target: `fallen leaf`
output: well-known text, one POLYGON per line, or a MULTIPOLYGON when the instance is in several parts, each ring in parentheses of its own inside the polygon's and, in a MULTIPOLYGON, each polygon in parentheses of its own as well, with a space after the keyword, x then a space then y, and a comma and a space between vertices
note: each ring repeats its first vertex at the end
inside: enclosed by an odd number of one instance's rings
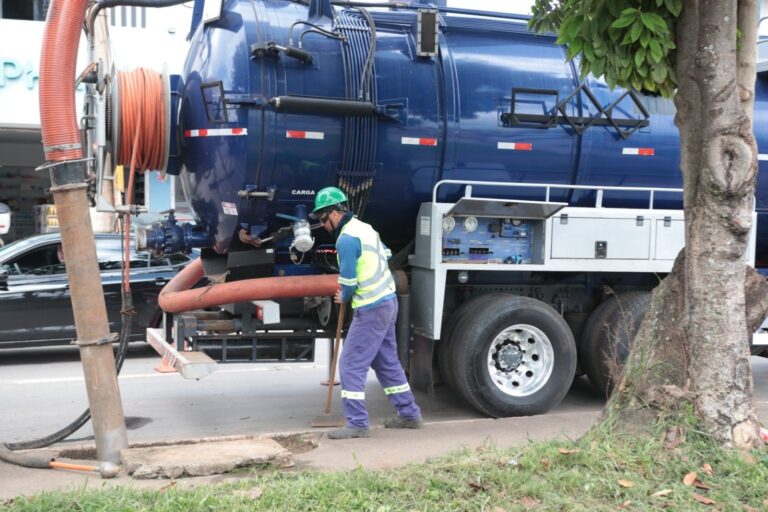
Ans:
POLYGON ((751 454, 747 453, 742 453, 741 457, 742 457, 743 462, 747 464, 754 464, 756 461, 754 457, 751 454))
POLYGON ((524 496, 519 500, 521 504, 526 510, 535 508, 539 506, 539 501, 529 496, 524 496))
POLYGON ((656 497, 661 497, 666 496, 672 493, 674 491, 671 489, 663 489, 652 494, 651 496, 656 497))
POLYGON ((635 486, 635 484, 633 481, 627 480, 618 480, 618 484, 623 487, 627 488, 631 488, 635 486))
POLYGON ((542 466, 546 469, 548 469, 549 465, 549 461, 548 458, 544 457, 546 458, 542 458, 541 461, 542 466))
POLYGON ((487 488, 481 484, 474 482, 470 482, 468 486, 476 492, 479 491, 483 491, 483 492, 487 491, 487 488))
POLYGON ((688 472, 690 473, 686 474, 683 480, 684 485, 689 486, 691 486, 693 483, 697 478, 697 473, 695 472, 688 472))
POLYGON ((672 450, 679 446, 682 442, 682 439, 679 438, 671 442, 669 442, 666 446, 666 447, 668 450, 672 450))
POLYGON ((712 476, 713 474, 713 469, 711 465, 707 463, 705 463, 702 465, 702 469, 707 475, 712 476))
POLYGON ((694 493, 693 496, 696 501, 703 504, 708 505, 712 505, 716 503, 715 501, 711 499, 701 495, 694 493))
POLYGON ((161 493, 163 493, 169 489, 173 488, 177 485, 177 481, 176 480, 172 480, 171 482, 159 488, 158 491, 161 493))
POLYGON ((617 507, 620 510, 629 508, 631 506, 632 502, 631 500, 627 500, 617 507))
POLYGON ((506 509, 497 506, 497 507, 494 508, 494 512, 507 512, 506 509))
POLYGON ((692 484, 696 487, 700 489, 708 490, 711 488, 710 487, 702 482, 701 482, 698 478, 694 480, 692 484))
POLYGON ((248 498, 253 500, 257 500, 262 496, 263 492, 261 488, 255 486, 255 488, 243 490, 236 490, 233 494, 240 497, 248 498))
POLYGON ((572 449, 560 448, 559 451, 560 454, 564 454, 565 455, 579 453, 580 451, 580 449, 576 448, 577 449, 572 449))

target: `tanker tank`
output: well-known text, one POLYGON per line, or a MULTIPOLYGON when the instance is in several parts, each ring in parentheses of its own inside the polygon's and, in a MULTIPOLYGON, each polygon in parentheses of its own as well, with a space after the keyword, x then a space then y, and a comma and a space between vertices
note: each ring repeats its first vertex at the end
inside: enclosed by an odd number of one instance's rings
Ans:
MULTIPOLYGON (((170 162, 197 217, 197 228, 187 227, 184 236, 168 236, 172 223, 147 232, 147 245, 160 251, 169 238, 179 241, 171 249, 189 249, 190 241, 214 248, 203 253, 206 259, 247 250, 264 251, 264 242, 275 242, 277 271, 268 265, 261 272, 313 273, 324 262, 332 240, 321 230, 306 231, 306 212, 312 209, 315 190, 336 184, 348 193, 352 210, 377 228, 394 251, 406 248, 413 239, 419 205, 430 200, 434 184, 444 179, 613 186, 680 187, 679 137, 674 122, 675 108, 670 100, 609 87, 591 75, 582 80, 554 36, 529 33, 525 16, 470 14, 458 9, 430 9, 418 3, 388 10, 369 10, 347 4, 277 0, 228 0, 217 20, 196 23, 184 71, 178 86, 178 118, 172 121, 180 151, 170 162), (304 222, 303 243, 297 244, 296 232, 304 222), (308 238, 315 237, 314 248, 305 253, 308 238)), ((756 265, 768 264, 768 230, 764 215, 768 206, 768 177, 761 173, 757 203, 759 219, 756 265)), ((758 77, 755 128, 766 127, 766 79, 758 77)), ((643 199, 627 192, 605 195, 605 206, 637 207, 643 199)), ((552 199, 578 205, 594 202, 593 192, 565 191, 552 199)), ((461 194, 460 187, 442 187, 438 201, 453 201, 461 194)), ((476 192, 525 198, 526 190, 486 191, 476 187, 476 192)), ((679 195, 657 198, 661 207, 679 208, 679 195)), ((763 128, 757 135, 758 146, 768 145, 763 128)))

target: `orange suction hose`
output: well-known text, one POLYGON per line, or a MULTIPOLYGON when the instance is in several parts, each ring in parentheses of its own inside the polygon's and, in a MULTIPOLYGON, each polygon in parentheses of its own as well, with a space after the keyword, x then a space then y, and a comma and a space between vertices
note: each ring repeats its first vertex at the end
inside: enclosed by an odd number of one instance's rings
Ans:
POLYGON ((187 266, 164 287, 159 296, 159 305, 165 312, 175 313, 239 302, 284 298, 292 298, 335 295, 338 285, 338 274, 306 276, 294 276, 257 278, 211 285, 203 288, 189 289, 204 276, 202 261, 198 259, 187 266))
POLYGON ((41 78, 39 95, 42 137, 46 160, 58 162, 83 158, 83 153, 75 106, 75 82, 78 45, 88 0, 53 0, 49 7, 48 18, 44 31, 39 74, 41 78))

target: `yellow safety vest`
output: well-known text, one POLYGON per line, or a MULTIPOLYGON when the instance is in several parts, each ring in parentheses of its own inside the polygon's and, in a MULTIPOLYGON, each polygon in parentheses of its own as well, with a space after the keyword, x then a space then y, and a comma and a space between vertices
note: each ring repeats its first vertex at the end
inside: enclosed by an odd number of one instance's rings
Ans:
POLYGON ((357 238, 361 244, 361 255, 357 260, 356 279, 347 279, 339 277, 339 284, 350 286, 357 285, 351 303, 353 308, 357 308, 371 304, 395 292, 395 285, 394 280, 388 267, 387 258, 391 254, 389 250, 384 248, 376 231, 369 225, 353 217, 344 225, 339 236, 346 235, 357 238))

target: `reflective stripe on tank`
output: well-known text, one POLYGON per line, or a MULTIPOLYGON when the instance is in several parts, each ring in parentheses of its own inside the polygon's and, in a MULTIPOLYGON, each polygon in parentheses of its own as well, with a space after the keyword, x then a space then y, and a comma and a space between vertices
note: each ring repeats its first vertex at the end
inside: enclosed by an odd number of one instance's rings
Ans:
POLYGON ((246 136, 248 133, 247 128, 231 128, 227 129, 202 129, 186 130, 184 133, 187 138, 205 137, 214 136, 246 136))
POLYGON ((410 387, 408 383, 406 383, 401 385, 384 388, 385 395, 388 395, 402 393, 410 391, 410 387))
POLYGON ((344 398, 352 400, 365 400, 365 393, 363 392, 352 391, 342 390, 341 393, 341 397, 344 398))

